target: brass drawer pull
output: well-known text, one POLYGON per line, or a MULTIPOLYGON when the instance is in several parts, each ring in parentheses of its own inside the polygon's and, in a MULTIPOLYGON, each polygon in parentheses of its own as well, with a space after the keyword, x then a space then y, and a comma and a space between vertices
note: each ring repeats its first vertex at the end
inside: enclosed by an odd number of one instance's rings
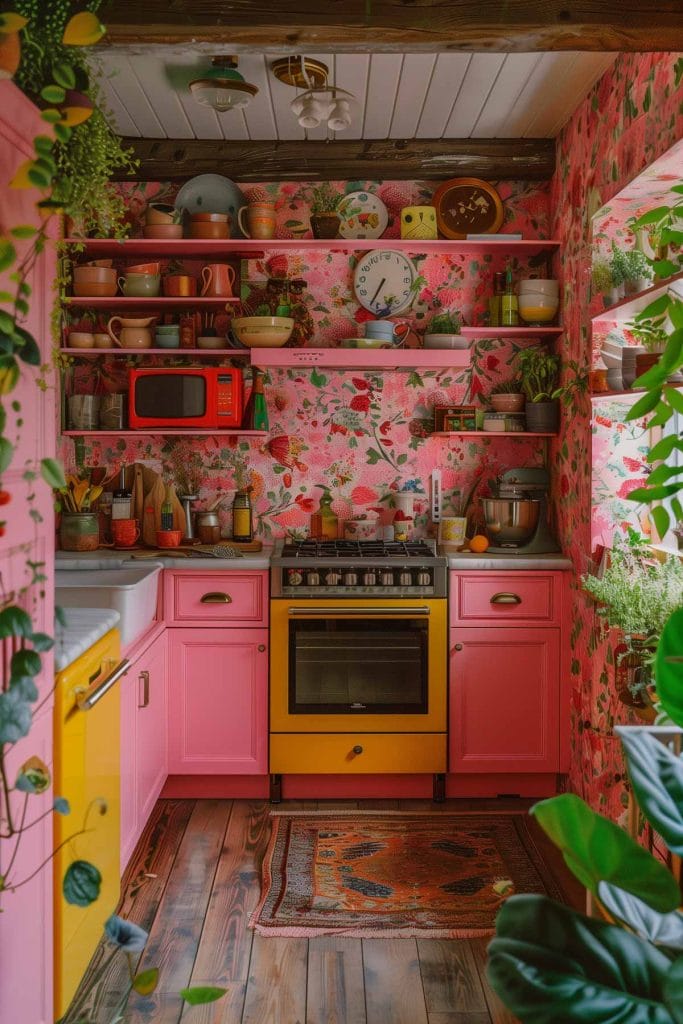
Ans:
POLYGON ((463 650, 463 644, 461 643, 456 643, 454 646, 454 651, 459 652, 463 650))
POLYGON ((266 649, 266 645, 262 644, 259 644, 257 649, 258 649, 259 652, 265 652, 267 648, 266 649))
POLYGON ((352 749, 352 753, 355 755, 359 755, 363 753, 363 747, 360 745, 355 745, 352 749))
POLYGON ((143 709, 148 707, 150 702, 150 680, 149 671, 145 670, 139 673, 138 682, 139 689, 138 698, 138 708, 143 709), (142 700, 140 700, 140 684, 142 687, 142 700))
POLYGON ((227 604, 232 603, 232 599, 229 594, 222 592, 210 592, 203 595, 200 600, 200 603, 209 604, 227 604))
POLYGON ((493 595, 490 599, 490 603, 493 604, 518 605, 522 603, 522 599, 518 594, 511 592, 501 592, 493 595))

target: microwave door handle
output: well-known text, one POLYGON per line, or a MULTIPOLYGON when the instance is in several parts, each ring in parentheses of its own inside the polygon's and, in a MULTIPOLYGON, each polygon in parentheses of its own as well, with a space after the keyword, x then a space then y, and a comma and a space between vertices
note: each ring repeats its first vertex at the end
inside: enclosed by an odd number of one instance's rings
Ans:
POLYGON ((378 616, 394 615, 399 616, 429 616, 430 608, 426 606, 414 606, 386 607, 373 605, 372 607, 318 607, 314 606, 288 607, 289 616, 320 617, 325 617, 341 615, 346 616, 361 616, 370 618, 378 616))

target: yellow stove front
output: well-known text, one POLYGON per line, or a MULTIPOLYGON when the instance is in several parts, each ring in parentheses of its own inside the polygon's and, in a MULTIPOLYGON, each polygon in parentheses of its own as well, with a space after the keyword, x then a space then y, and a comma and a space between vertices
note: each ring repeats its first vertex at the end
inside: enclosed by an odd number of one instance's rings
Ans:
POLYGON ((54 900, 55 952, 55 1014, 59 1019, 65 1013, 103 932, 104 921, 117 907, 120 890, 119 837, 120 735, 119 689, 113 684, 100 696, 105 684, 121 669, 118 630, 112 630, 56 677, 54 733, 54 793, 69 801, 70 813, 65 816, 55 814, 54 900), (87 908, 68 903, 63 896, 63 878, 69 866, 79 860, 90 862, 100 871, 102 880, 99 898, 87 908))

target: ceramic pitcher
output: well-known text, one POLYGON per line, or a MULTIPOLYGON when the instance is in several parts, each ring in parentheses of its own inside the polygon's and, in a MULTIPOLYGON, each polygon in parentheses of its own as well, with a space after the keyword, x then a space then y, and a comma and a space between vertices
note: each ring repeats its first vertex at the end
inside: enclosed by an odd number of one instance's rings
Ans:
POLYGON ((247 238, 262 239, 270 239, 274 238, 276 223, 274 202, 260 201, 251 203, 247 206, 240 208, 238 215, 239 227, 247 238), (247 226, 243 219, 246 214, 247 226))
POLYGON ((214 297, 232 297, 232 288, 235 278, 235 272, 232 266, 228 264, 209 264, 202 268, 202 273, 203 286, 201 292, 201 296, 214 297))
POLYGON ((152 333, 149 326, 158 318, 154 317, 144 318, 123 318, 119 316, 113 316, 108 322, 106 330, 116 345, 126 348, 143 349, 152 347, 152 333), (114 324, 120 324, 120 335, 114 333, 114 324))

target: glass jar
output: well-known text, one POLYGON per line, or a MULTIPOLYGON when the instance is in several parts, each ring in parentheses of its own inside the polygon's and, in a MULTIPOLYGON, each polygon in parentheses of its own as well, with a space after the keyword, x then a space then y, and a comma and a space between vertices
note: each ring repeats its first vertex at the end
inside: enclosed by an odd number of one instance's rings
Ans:
POLYGON ((61 516, 60 531, 60 545, 63 550, 80 552, 95 550, 99 547, 99 517, 97 512, 83 512, 79 513, 63 512, 61 516))

